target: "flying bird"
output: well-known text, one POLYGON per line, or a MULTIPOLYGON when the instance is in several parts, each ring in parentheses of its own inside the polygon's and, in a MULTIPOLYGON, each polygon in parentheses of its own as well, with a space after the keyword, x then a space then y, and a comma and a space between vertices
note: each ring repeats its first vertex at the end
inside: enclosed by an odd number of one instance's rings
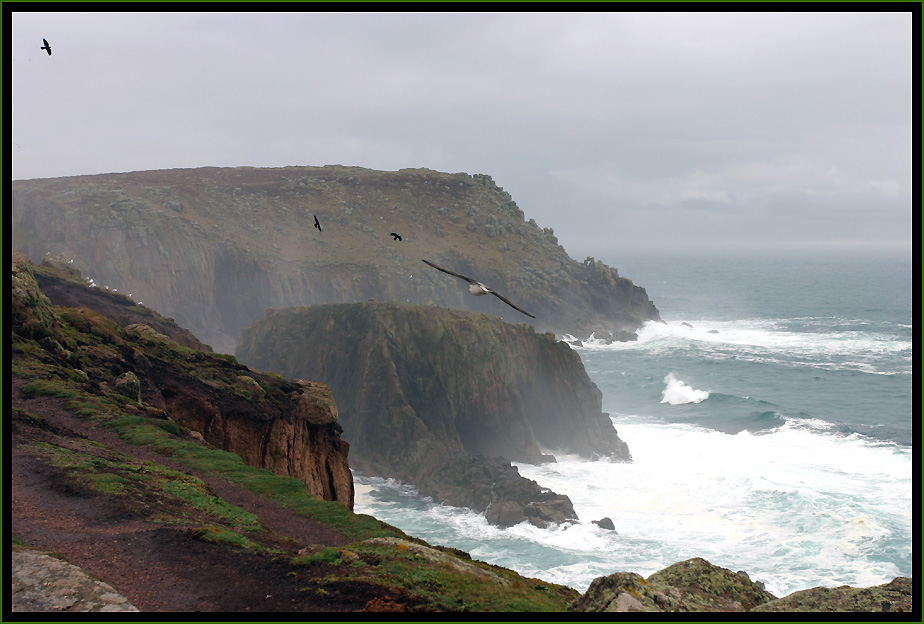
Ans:
POLYGON ((482 296, 487 294, 491 294, 498 298, 512 308, 532 318, 537 318, 518 307, 503 296, 487 287, 483 284, 471 278, 448 270, 440 267, 426 260, 421 260, 426 264, 440 271, 464 280, 470 284, 469 288, 469 292, 476 296, 482 296))
POLYGON ((43 38, 43 41, 44 45, 39 49, 45 50, 49 56, 53 53, 52 52, 50 45, 47 41, 47 40, 43 38))
POLYGON ((314 217, 314 227, 315 227, 320 231, 318 232, 322 231, 322 229, 320 224, 318 220, 316 214, 314 217))
POLYGON ((393 239, 399 241, 403 240, 401 236, 398 234, 394 232, 393 232, 389 234, 395 238, 393 239))

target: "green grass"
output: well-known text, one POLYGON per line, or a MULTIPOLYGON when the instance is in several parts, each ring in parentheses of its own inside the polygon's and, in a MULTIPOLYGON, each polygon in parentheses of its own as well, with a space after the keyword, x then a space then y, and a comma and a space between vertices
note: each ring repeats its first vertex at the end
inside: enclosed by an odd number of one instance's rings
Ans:
POLYGON ((477 574, 461 571, 445 563, 433 561, 402 545, 355 543, 345 548, 327 548, 312 555, 293 558, 290 562, 296 566, 329 565, 340 569, 315 582, 319 585, 315 591, 323 590, 333 593, 338 583, 348 581, 364 581, 388 587, 398 587, 435 610, 464 611, 531 612, 562 611, 579 595, 574 590, 532 579, 520 577, 511 571, 478 562, 465 562, 492 572, 494 576, 477 574))
POLYGON ((254 533, 263 531, 258 517, 212 494, 207 485, 198 478, 153 462, 140 462, 129 456, 88 440, 72 441, 68 440, 60 445, 47 442, 33 443, 30 448, 34 454, 42 458, 49 464, 65 471, 71 481, 93 491, 140 500, 145 500, 152 497, 163 499, 168 497, 180 502, 181 506, 212 518, 228 527, 254 533))

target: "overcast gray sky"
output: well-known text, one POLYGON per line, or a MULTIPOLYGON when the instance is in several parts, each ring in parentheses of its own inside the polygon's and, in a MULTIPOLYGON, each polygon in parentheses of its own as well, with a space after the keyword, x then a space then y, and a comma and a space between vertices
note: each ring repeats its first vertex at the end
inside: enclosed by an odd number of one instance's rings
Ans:
POLYGON ((909 250, 912 236, 912 14, 908 13, 66 13, 13 12, 11 39, 13 177, 25 179, 140 170, 216 166, 356 165, 385 171, 418 166, 442 171, 490 174, 542 227, 552 227, 571 257, 618 257, 618 252, 738 249, 789 252, 802 249, 909 250), (44 37, 52 45, 52 57, 39 49, 44 37))

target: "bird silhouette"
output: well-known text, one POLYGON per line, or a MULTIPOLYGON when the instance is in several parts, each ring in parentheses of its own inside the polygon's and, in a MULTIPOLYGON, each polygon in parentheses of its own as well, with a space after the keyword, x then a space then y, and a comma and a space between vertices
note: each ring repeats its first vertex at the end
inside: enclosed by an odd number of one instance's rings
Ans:
POLYGON ((320 231, 318 232, 322 231, 322 229, 320 224, 318 220, 316 214, 314 217, 314 227, 315 227, 320 231))
POLYGON ((426 264, 440 271, 464 280, 470 284, 469 288, 469 292, 476 296, 482 296, 488 294, 493 295, 514 309, 532 318, 537 318, 517 306, 500 294, 490 289, 482 283, 471 278, 448 270, 438 266, 426 260, 421 260, 426 264))
POLYGON ((45 50, 49 56, 53 53, 52 52, 50 45, 47 41, 47 40, 43 38, 43 41, 44 45, 39 49, 45 50))
POLYGON ((401 236, 398 234, 394 232, 393 232, 389 234, 395 238, 393 239, 399 241, 403 240, 401 236))

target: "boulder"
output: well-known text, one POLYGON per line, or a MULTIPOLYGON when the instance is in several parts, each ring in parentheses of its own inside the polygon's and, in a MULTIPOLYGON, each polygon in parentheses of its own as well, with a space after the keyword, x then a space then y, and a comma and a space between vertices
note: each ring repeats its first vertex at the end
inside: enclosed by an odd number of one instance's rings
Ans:
POLYGON ((596 525, 606 530, 615 531, 615 526, 612 520, 608 517, 604 517, 603 519, 591 521, 596 525))

